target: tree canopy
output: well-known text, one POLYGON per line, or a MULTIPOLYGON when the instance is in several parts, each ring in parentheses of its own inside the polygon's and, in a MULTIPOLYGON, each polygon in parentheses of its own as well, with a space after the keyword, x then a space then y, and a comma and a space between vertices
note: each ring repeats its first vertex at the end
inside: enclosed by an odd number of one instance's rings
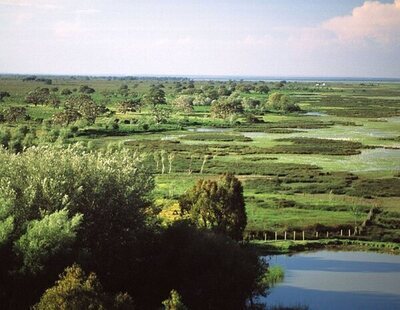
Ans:
POLYGON ((247 223, 247 218, 245 210, 245 204, 243 194, 243 188, 239 180, 233 175, 229 173, 220 177, 219 181, 209 180, 199 180, 195 186, 180 198, 180 205, 183 214, 189 214, 192 220, 200 227, 207 228, 219 233, 225 234, 235 240, 241 240, 243 236, 243 232, 247 223))

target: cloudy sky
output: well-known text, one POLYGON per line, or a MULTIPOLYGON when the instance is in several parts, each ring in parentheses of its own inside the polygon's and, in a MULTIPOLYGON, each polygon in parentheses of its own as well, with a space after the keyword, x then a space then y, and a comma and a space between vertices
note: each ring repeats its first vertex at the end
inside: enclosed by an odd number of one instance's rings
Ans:
POLYGON ((348 0, 127 0, 0 0, 0 73, 99 74, 137 75, 144 74, 183 75, 239 75, 284 76, 400 77, 400 0, 376 1, 348 0))

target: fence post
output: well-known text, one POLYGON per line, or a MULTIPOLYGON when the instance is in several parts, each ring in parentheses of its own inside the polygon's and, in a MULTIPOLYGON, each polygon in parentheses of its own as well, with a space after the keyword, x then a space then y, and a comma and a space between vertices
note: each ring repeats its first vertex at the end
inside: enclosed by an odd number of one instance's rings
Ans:
POLYGON ((277 231, 275 231, 275 241, 277 241, 277 231))
POLYGON ((303 242, 305 239, 305 233, 306 232, 302 231, 302 236, 303 242))
POLYGON ((264 234, 264 241, 267 241, 267 235, 265 231, 264 234))
POLYGON ((329 238, 329 231, 326 232, 326 237, 329 238))
POLYGON ((284 235, 284 240, 287 240, 287 232, 285 230, 284 235))
POLYGON ((317 230, 316 233, 316 237, 318 240, 318 235, 319 235, 317 230))
POLYGON ((296 231, 294 231, 293 234, 293 239, 295 242, 296 238, 296 231))
POLYGON ((341 229, 340 231, 340 235, 342 238, 343 234, 343 229, 341 229))

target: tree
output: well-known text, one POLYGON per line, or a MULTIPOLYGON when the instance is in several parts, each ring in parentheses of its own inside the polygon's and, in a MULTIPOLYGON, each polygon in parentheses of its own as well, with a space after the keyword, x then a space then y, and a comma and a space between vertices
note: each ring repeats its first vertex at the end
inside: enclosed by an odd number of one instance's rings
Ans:
POLYGON ((136 98, 127 99, 122 101, 118 104, 118 111, 125 114, 125 113, 130 112, 135 112, 140 111, 140 110, 142 106, 141 98, 140 97, 136 97, 136 98))
POLYGON ((211 113, 212 117, 221 118, 227 118, 235 114, 242 113, 243 111, 242 100, 238 97, 234 98, 230 97, 223 97, 219 99, 212 102, 211 107, 211 113))
POLYGON ((219 233, 225 234, 236 240, 241 240, 243 237, 243 233, 247 223, 247 216, 245 210, 245 204, 243 194, 243 188, 240 181, 231 173, 222 175, 218 181, 208 180, 199 180, 195 186, 180 198, 180 205, 182 214, 188 214, 191 218, 198 226, 210 229, 219 233))
POLYGON ((81 118, 81 115, 76 109, 72 108, 65 108, 65 110, 60 112, 55 113, 52 118, 52 119, 55 124, 64 125, 64 124, 68 126, 70 124, 76 121, 81 118))
POLYGON ((76 213, 70 220, 67 209, 62 209, 44 217, 39 220, 33 220, 28 223, 28 227, 26 233, 22 235, 16 243, 16 247, 23 257, 24 267, 28 269, 32 272, 36 272, 43 269, 45 261, 59 252, 69 247, 74 241, 76 237, 76 231, 82 221, 82 214, 76 213))
POLYGON ((173 105, 178 109, 183 111, 184 112, 192 112, 193 110, 193 106, 194 98, 191 96, 186 95, 182 95, 178 97, 173 101, 173 105))
POLYGON ((268 96, 267 107, 272 108, 270 109, 286 112, 293 112, 300 111, 300 107, 297 104, 293 103, 287 95, 280 93, 275 92, 268 96))
POLYGON ((77 113, 83 118, 87 120, 91 124, 95 123, 96 118, 100 113, 100 108, 89 95, 83 94, 82 95, 74 96, 69 97, 64 104, 66 110, 72 111, 71 115, 72 114, 77 115, 77 113))
POLYGON ((171 110, 165 107, 159 106, 153 106, 151 109, 151 114, 157 124, 165 123, 169 117, 171 113, 171 110))
POLYGON ((26 108, 24 107, 11 106, 2 112, 6 121, 11 122, 15 122, 19 120, 25 120, 30 116, 28 116, 26 108))
POLYGON ((246 97, 243 101, 243 106, 247 109, 252 110, 260 108, 261 104, 261 101, 257 99, 253 98, 248 98, 246 97))
POLYGON ((79 88, 79 92, 85 94, 91 94, 95 92, 95 89, 91 87, 90 87, 87 85, 81 85, 79 88))
POLYGON ((60 98, 55 94, 50 94, 47 98, 46 102, 45 102, 46 104, 51 106, 55 108, 59 108, 60 104, 60 98))
POLYGON ((207 309, 247 309, 245 305, 251 297, 263 293, 265 287, 260 281, 266 270, 265 266, 255 253, 249 251, 233 240, 221 234, 217 234, 203 229, 198 229, 184 221, 177 221, 170 225, 160 237, 158 263, 161 264, 155 275, 158 280, 160 295, 164 298, 174 288, 182 297, 181 301, 190 309, 198 310, 207 309))
POLYGON ((217 100, 214 100, 211 105, 211 115, 212 117, 223 118, 227 118, 235 114, 239 114, 243 112, 243 109, 242 100, 239 96, 232 95, 228 97, 222 97, 217 100))
POLYGON ((144 165, 139 155, 127 150, 116 150, 104 152, 88 152, 83 146, 75 145, 66 148, 43 146, 28 149, 16 156, 0 148, 0 216, 1 252, 0 279, 8 279, 0 282, 0 308, 4 308, 7 303, 2 297, 7 295, 10 302, 21 305, 17 309, 27 309, 57 274, 67 266, 77 261, 83 268, 96 272, 100 279, 107 279, 106 290, 115 292, 124 291, 134 292, 134 288, 139 286, 139 282, 145 280, 144 276, 138 276, 142 267, 138 262, 143 262, 150 236, 146 221, 146 214, 151 213, 150 192, 154 186, 151 174, 144 165), (27 292, 22 300, 15 299, 15 291, 27 292), (27 281, 21 283, 20 269, 27 281))
POLYGON ((0 102, 3 102, 4 98, 9 97, 10 97, 10 96, 9 92, 5 91, 0 91, 0 102))
POLYGON ((182 299, 182 298, 179 293, 175 290, 171 290, 169 298, 163 301, 162 303, 165 308, 165 310, 187 310, 187 307, 183 304, 182 299))
POLYGON ((66 96, 73 94, 72 93, 72 91, 70 89, 66 88, 61 91, 61 95, 66 96))
POLYGON ((153 106, 161 104, 166 104, 165 91, 159 86, 152 85, 150 88, 149 92, 147 93, 145 97, 146 101, 149 105, 153 105, 153 106))
POLYGON ((34 310, 55 310, 62 309, 67 310, 104 309, 134 309, 132 298, 127 294, 118 294, 114 297, 104 292, 102 286, 95 273, 91 273, 87 276, 80 266, 75 264, 70 267, 67 267, 54 286, 46 290, 42 296, 38 304, 34 306, 34 310))
POLYGON ((262 85, 258 85, 256 88, 256 91, 259 93, 266 94, 270 91, 269 87, 265 84, 260 84, 262 85))
POLYGON ((46 103, 49 98, 50 94, 50 90, 47 88, 36 88, 35 90, 28 92, 25 98, 25 101, 28 103, 33 104, 36 106, 39 104, 43 105, 46 104, 46 103))

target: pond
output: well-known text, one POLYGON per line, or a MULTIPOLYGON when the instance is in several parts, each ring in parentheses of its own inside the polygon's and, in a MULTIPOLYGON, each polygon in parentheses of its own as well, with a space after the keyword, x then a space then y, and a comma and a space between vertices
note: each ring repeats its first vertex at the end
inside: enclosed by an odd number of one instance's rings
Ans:
POLYGON ((263 257, 272 265, 281 265, 285 270, 285 280, 271 289, 269 294, 266 298, 262 297, 258 300, 270 306, 276 305, 287 306, 296 306, 300 305, 307 306, 311 309, 400 309, 400 256, 365 252, 343 252, 320 251, 316 252, 296 254, 292 256, 280 255, 269 257, 263 257))
POLYGON ((328 116, 328 114, 322 112, 310 111, 305 113, 304 114, 304 115, 309 116, 328 116))
POLYGON ((221 133, 231 131, 233 130, 231 128, 227 128, 209 127, 200 127, 198 128, 187 128, 187 131, 195 132, 212 133, 221 133))

